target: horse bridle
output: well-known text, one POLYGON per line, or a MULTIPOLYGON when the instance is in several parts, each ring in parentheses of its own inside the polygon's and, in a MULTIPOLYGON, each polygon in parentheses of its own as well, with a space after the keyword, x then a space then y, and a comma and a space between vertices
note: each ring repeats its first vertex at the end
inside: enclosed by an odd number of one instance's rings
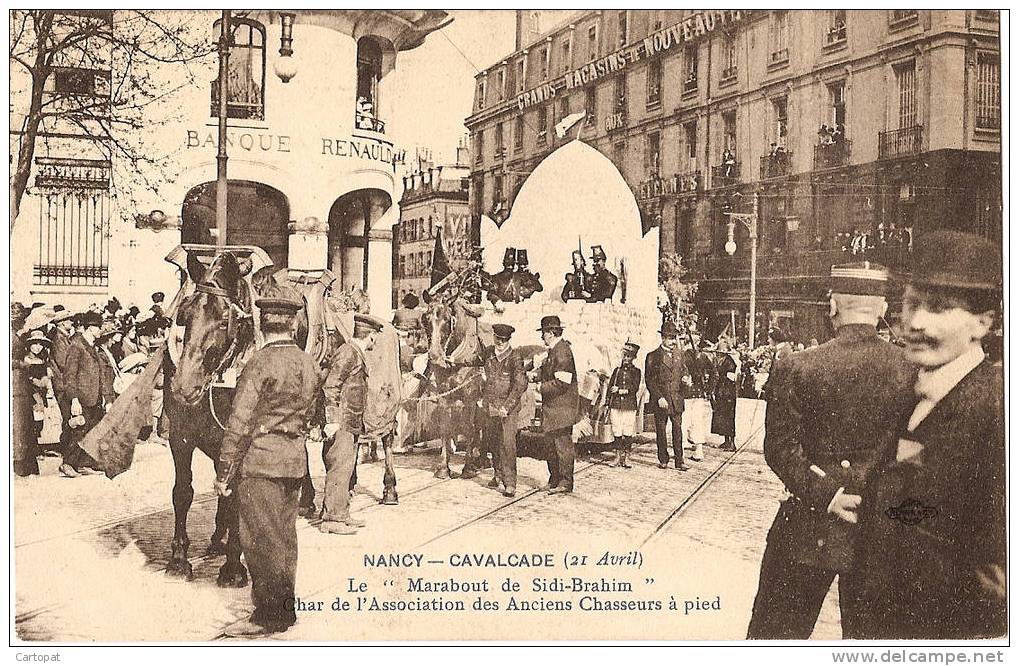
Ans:
POLYGON ((196 293, 202 293, 226 299, 228 305, 228 309, 224 312, 220 326, 226 328, 226 335, 230 343, 219 364, 212 374, 214 378, 221 375, 236 357, 239 345, 237 331, 240 320, 253 318, 251 313, 245 312, 228 291, 211 283, 203 282, 197 284, 195 288, 196 293))

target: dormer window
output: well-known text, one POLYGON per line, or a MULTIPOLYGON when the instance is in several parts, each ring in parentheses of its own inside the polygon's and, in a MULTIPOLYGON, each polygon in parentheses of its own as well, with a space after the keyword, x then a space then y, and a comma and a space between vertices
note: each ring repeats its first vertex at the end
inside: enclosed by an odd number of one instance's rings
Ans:
MULTIPOLYGON (((259 22, 243 18, 235 18, 231 20, 232 38, 229 54, 227 88, 227 118, 264 120, 264 92, 266 59, 265 52, 265 29, 259 22)), ((211 116, 219 116, 219 77, 212 82, 211 99, 211 116)), ((218 33, 222 22, 216 20, 214 27, 218 33)))

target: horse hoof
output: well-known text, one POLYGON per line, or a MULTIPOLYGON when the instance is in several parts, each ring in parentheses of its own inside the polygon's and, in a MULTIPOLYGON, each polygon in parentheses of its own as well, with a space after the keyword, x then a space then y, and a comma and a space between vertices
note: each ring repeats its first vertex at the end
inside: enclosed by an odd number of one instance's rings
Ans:
POLYGON ((394 490, 386 490, 383 494, 381 504, 386 505, 398 505, 398 493, 394 490))
POLYGON ((191 582, 194 578, 192 565, 186 560, 172 560, 166 564, 165 574, 170 577, 183 579, 191 582))
POLYGON ((237 588, 245 587, 248 582, 248 574, 246 568, 239 563, 233 566, 226 564, 220 568, 217 578, 217 585, 224 588, 228 587, 237 588))
POLYGON ((447 479, 451 478, 451 471, 447 468, 441 468, 436 470, 434 474, 435 478, 442 479, 447 479))
POLYGON ((217 555, 226 555, 226 545, 224 541, 217 540, 210 543, 206 550, 206 555, 212 556, 217 555))

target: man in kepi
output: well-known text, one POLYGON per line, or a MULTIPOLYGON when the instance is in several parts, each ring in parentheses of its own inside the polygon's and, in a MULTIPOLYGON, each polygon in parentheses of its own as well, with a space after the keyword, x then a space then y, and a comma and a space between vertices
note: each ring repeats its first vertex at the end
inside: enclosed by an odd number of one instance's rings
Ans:
POLYGON ((628 469, 632 467, 627 460, 635 436, 638 405, 638 394, 641 382, 641 370, 633 363, 639 350, 639 345, 629 339, 623 344, 621 364, 613 372, 609 380, 608 406, 617 458, 616 466, 628 469))
POLYGON ((861 607, 861 572, 856 565, 857 511, 880 454, 895 442, 896 425, 911 410, 911 389, 915 373, 900 349, 878 338, 876 325, 887 309, 885 294, 889 273, 877 265, 862 263, 831 267, 830 313, 836 333, 834 340, 777 361, 768 382, 764 453, 766 462, 784 483, 790 495, 781 505, 769 532, 748 632, 748 639, 809 639, 830 585, 838 575, 843 638, 859 638, 864 612, 861 607))
POLYGON ((265 342, 246 364, 238 380, 233 411, 226 427, 217 468, 216 490, 222 496, 229 496, 236 488, 239 513, 241 548, 251 576, 254 611, 248 622, 233 626, 227 631, 231 635, 259 635, 284 631, 296 622, 294 606, 298 546, 296 530, 300 485, 307 466, 305 439, 321 385, 321 376, 316 361, 297 346, 293 339, 294 316, 303 306, 297 294, 288 288, 280 288, 278 297, 257 299, 265 342))
POLYGON ((322 532, 346 535, 356 534, 358 528, 365 526, 365 522, 350 515, 350 490, 356 462, 358 436, 365 433, 364 412, 367 399, 367 384, 368 366, 365 353, 373 348, 382 325, 371 317, 355 313, 352 339, 341 346, 333 357, 324 385, 326 412, 325 439, 322 455, 326 470, 326 482, 323 503, 323 522, 319 528, 322 532))
POLYGON ((483 431, 486 448, 493 453, 494 476, 488 487, 499 489, 506 497, 514 497, 516 490, 517 473, 516 446, 520 402, 527 385, 523 360, 519 351, 511 347, 510 340, 515 328, 505 324, 493 324, 494 346, 485 348, 481 358, 484 367, 483 408, 483 431))
POLYGON ((861 567, 867 578, 867 630, 861 638, 929 639, 971 639, 1003 636, 1007 633, 1006 564, 1006 453, 1004 437, 1002 368, 987 360, 981 344, 993 329, 1001 303, 1001 249, 984 238, 959 232, 941 231, 929 234, 917 243, 912 274, 903 299, 902 332, 907 357, 920 367, 912 410, 877 473, 873 492, 861 517, 867 552, 861 567))
POLYGON ((572 429, 579 419, 579 397, 574 356, 569 342, 563 339, 563 325, 557 315, 542 317, 539 329, 542 341, 548 350, 547 356, 539 368, 531 373, 531 378, 539 383, 542 402, 542 430, 549 443, 548 463, 549 475, 548 494, 571 493, 574 487, 575 446, 572 437, 572 429))
POLYGON ((606 268, 607 257, 601 245, 592 246, 593 271, 590 276, 589 287, 590 295, 587 302, 598 302, 611 301, 615 292, 618 280, 617 276, 606 268))

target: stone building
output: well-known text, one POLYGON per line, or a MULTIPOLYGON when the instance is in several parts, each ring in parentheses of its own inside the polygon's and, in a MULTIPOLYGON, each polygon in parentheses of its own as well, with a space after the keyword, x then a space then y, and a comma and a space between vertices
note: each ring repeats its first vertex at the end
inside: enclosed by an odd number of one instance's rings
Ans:
POLYGON ((679 252, 700 284, 700 311, 709 335, 717 333, 734 317, 744 336, 749 302, 749 240, 746 228, 734 225, 735 255, 725 253, 729 235, 728 212, 751 212, 752 193, 759 194, 758 326, 783 325, 798 340, 827 337, 826 278, 831 264, 865 258, 898 267, 908 260, 912 239, 934 228, 963 228, 1001 240, 1000 74, 997 12, 978 10, 858 10, 780 11, 601 10, 579 12, 542 35, 518 38, 518 48, 477 75, 474 109, 466 122, 472 137, 471 213, 492 216, 508 209, 522 180, 547 154, 577 133, 558 139, 552 129, 559 120, 579 111, 588 113, 579 137, 612 159, 634 192, 640 206, 644 230, 660 226, 661 253, 679 252))
POLYGON ((468 207, 469 175, 469 159, 466 144, 457 147, 455 164, 437 165, 428 157, 419 157, 413 171, 403 176, 403 193, 399 203, 399 222, 393 227, 393 277, 392 298, 394 309, 406 294, 412 293, 418 296, 429 287, 436 236, 440 236, 447 262, 452 269, 463 268, 470 256, 472 247, 477 238, 477 228, 472 225, 468 207))
MULTIPOLYGON (((366 288, 374 311, 387 312, 391 304, 392 228, 397 219, 396 165, 400 152, 387 131, 386 120, 394 102, 389 86, 399 53, 420 46, 428 35, 449 22, 447 12, 431 10, 257 10, 234 13, 228 77, 228 207, 227 242, 262 246, 277 266, 313 270, 328 268, 338 274, 343 288, 366 288)), ((215 229, 218 81, 218 56, 212 52, 190 64, 201 84, 182 86, 177 81, 161 82, 159 104, 151 104, 153 120, 127 138, 142 142, 144 155, 167 156, 165 167, 132 176, 154 186, 137 188, 132 197, 109 197, 111 160, 75 160, 95 137, 83 136, 60 145, 47 141, 36 154, 36 171, 12 242, 18 262, 12 265, 12 275, 36 276, 26 287, 34 299, 86 304, 115 294, 127 302, 147 303, 150 291, 171 289, 178 283, 174 268, 162 259, 179 242, 213 242, 215 229), (52 238, 78 238, 79 217, 68 218, 46 201, 61 188, 87 188, 104 225, 101 265, 81 265, 78 240, 60 241, 54 261, 52 238), (177 112, 172 118, 155 117, 169 109, 177 112), (102 275, 85 283, 78 275, 102 275)), ((183 16, 196 37, 214 46, 220 32, 219 11, 166 12, 176 22, 183 16)), ((110 68, 86 72, 96 81, 89 93, 109 97, 110 68)), ((80 215, 82 229, 93 223, 80 215)), ((12 109, 21 98, 12 95, 12 109)))

